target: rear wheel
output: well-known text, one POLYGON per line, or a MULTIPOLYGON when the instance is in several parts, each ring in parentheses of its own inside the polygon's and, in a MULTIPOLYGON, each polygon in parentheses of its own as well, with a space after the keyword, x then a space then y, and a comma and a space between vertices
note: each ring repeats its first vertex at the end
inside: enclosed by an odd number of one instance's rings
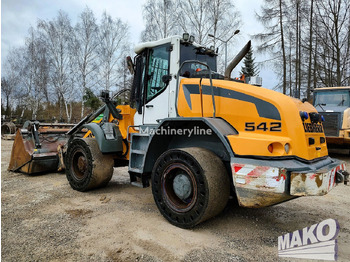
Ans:
POLYGON ((88 138, 82 139, 79 138, 72 140, 68 147, 66 157, 66 176, 72 188, 79 191, 85 191, 100 187, 106 186, 112 177, 114 161, 111 156, 102 154, 95 139, 93 138, 88 138))
POLYGON ((170 223, 183 228, 190 228, 220 213, 226 205, 229 197, 230 187, 230 181, 226 170, 220 158, 210 151, 200 148, 186 148, 182 149, 172 149, 167 151, 160 156, 156 162, 152 174, 152 190, 154 198, 158 208, 162 214, 170 223))

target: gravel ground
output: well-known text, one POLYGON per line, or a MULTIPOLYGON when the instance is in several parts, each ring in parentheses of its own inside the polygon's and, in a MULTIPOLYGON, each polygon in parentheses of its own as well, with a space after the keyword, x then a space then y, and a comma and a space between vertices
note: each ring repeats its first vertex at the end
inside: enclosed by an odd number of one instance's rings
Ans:
MULTIPOLYGON (((186 230, 175 227, 168 223, 158 211, 152 197, 151 188, 141 189, 129 185, 127 168, 116 168, 112 180, 106 188, 84 193, 78 192, 71 189, 63 173, 59 173, 36 176, 30 176, 6 171, 10 156, 12 141, 1 140, 1 257, 2 261, 306 261, 301 259, 295 260, 279 259, 277 255, 277 240, 278 236, 318 223, 327 218, 337 219, 340 225, 340 232, 338 236, 338 261, 350 261, 350 213, 349 209, 350 199, 350 186, 338 186, 325 196, 319 197, 304 197, 270 207, 259 209, 247 209, 234 207, 231 202, 219 216, 201 224, 192 230, 186 230)), ((350 156, 333 152, 330 156, 345 160, 350 171, 350 156)))

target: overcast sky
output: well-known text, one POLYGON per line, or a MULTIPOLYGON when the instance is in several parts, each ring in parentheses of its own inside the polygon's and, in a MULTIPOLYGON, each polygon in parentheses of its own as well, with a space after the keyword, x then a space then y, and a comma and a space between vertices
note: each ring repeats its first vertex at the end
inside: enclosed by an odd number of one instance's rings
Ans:
MULTIPOLYGON (((147 0, 1 0, 1 58, 2 64, 8 52, 12 47, 16 47, 24 45, 24 40, 31 25, 35 27, 38 19, 51 19, 56 16, 59 10, 65 11, 69 16, 73 25, 76 23, 78 16, 83 10, 87 6, 92 9, 98 20, 105 10, 113 17, 118 17, 130 25, 130 31, 133 43, 138 43, 140 34, 144 28, 142 14, 142 6, 147 0)), ((232 50, 228 50, 228 53, 236 54, 244 45, 246 41, 251 39, 250 35, 261 32, 264 28, 255 20, 255 12, 260 10, 260 7, 263 0, 234 0, 237 9, 241 14, 241 19, 244 25, 240 29, 241 32, 236 37, 237 47, 232 50)), ((263 86, 272 88, 273 83, 268 76, 270 71, 266 68, 260 71, 263 78, 263 86)), ((241 66, 239 66, 233 71, 233 75, 238 75, 241 66)), ((258 56, 257 60, 261 60, 258 56)))

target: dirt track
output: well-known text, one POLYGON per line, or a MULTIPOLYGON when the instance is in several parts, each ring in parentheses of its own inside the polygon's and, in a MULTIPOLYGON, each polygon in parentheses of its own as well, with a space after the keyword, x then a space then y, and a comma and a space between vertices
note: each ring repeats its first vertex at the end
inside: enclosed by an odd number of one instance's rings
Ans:
MULTIPOLYGON (((180 229, 168 223, 157 210, 151 192, 151 188, 141 189, 129 185, 127 168, 117 168, 111 181, 106 188, 84 193, 77 192, 71 189, 64 174, 51 174, 33 177, 6 171, 13 141, 1 140, 1 200, 2 206, 1 237, 2 261, 306 261, 304 260, 286 260, 277 258, 277 239, 280 235, 310 226, 328 218, 337 219, 340 225, 340 232, 338 236, 338 261, 347 261, 350 257, 350 186, 338 186, 327 195, 322 197, 306 197, 297 199, 268 208, 258 209, 250 209, 236 208, 229 204, 222 214, 190 230, 180 229)), ((331 155, 346 160, 350 171, 350 160, 347 155, 331 155)))

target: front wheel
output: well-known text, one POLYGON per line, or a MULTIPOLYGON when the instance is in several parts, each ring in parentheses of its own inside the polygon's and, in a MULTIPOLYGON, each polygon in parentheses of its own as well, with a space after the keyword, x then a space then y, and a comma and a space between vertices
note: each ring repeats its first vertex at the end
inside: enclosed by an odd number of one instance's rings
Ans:
POLYGON ((72 188, 78 191, 87 191, 96 188, 106 186, 112 177, 114 161, 111 156, 102 154, 95 139, 93 138, 86 138, 84 139, 76 138, 69 144, 65 160, 66 164, 66 176, 72 188))
POLYGON ((162 154, 156 161, 152 174, 152 190, 154 198, 158 208, 164 217, 171 223, 179 227, 186 228, 190 228, 220 213, 226 205, 229 197, 230 189, 230 181, 226 170, 220 158, 210 151, 202 148, 185 148, 181 149, 171 149, 162 154))

